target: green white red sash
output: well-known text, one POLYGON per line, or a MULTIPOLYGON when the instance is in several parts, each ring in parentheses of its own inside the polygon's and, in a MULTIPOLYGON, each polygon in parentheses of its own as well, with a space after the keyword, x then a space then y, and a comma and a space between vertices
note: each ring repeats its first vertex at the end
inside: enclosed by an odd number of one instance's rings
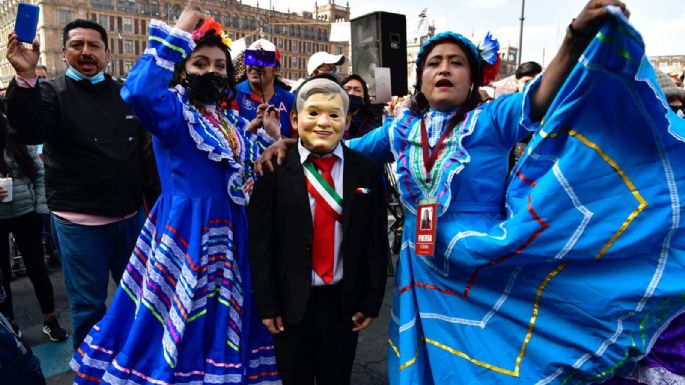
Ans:
POLYGON ((342 217, 342 206, 343 202, 341 197, 337 193, 321 175, 313 164, 308 160, 303 163, 304 172, 307 182, 307 187, 309 192, 315 199, 317 205, 321 205, 336 221, 341 221, 342 217))

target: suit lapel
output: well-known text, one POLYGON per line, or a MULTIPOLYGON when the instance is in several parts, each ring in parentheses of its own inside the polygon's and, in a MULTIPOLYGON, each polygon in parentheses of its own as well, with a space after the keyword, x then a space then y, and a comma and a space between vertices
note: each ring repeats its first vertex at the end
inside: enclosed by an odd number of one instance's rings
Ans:
POLYGON ((342 217, 343 235, 347 233, 351 211, 352 200, 354 199, 354 189, 357 183, 358 169, 355 154, 345 146, 343 145, 344 162, 343 175, 343 213, 342 217))
POLYGON ((309 203, 309 196, 307 191, 306 182, 302 165, 300 161, 299 153, 297 149, 297 145, 293 145, 288 151, 286 155, 285 168, 286 166, 286 176, 289 184, 292 189, 293 196, 299 207, 296 209, 303 210, 309 226, 309 233, 313 235, 313 220, 311 214, 311 209, 309 203))

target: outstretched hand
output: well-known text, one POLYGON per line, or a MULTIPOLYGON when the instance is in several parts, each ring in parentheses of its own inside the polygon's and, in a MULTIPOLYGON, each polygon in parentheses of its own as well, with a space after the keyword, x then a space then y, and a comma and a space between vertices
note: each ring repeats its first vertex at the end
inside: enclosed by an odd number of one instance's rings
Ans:
POLYGON ((255 170, 261 177, 264 173, 265 169, 272 171, 276 168, 272 161, 272 157, 277 156, 277 164, 281 165, 285 158, 288 147, 297 143, 296 139, 287 138, 287 139, 282 138, 269 146, 260 156, 255 163, 255 170))
POLYGON ((625 4, 619 0, 590 0, 577 16, 572 23, 573 30, 580 34, 588 36, 594 36, 601 23, 610 15, 605 6, 613 5, 619 7, 627 18, 631 15, 625 4))
POLYGON ((179 16, 175 26, 182 30, 190 33, 199 26, 204 19, 205 16, 202 12, 197 0, 189 0, 185 8, 179 16))
POLYGON ((15 32, 11 32, 8 37, 8 41, 6 57, 16 72, 17 75, 27 79, 36 77, 35 71, 40 55, 40 43, 36 38, 33 42, 31 48, 26 47, 23 43, 18 40, 15 32))

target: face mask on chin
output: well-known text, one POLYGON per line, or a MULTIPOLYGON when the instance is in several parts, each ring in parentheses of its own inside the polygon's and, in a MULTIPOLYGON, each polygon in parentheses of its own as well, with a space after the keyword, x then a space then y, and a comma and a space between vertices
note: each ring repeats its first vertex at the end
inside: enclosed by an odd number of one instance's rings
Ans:
POLYGON ((224 94, 228 86, 228 76, 215 72, 208 72, 203 74, 198 74, 186 73, 185 81, 184 82, 189 94, 189 98, 203 104, 216 104, 224 94))
POLYGON ((72 67, 68 65, 68 68, 65 74, 68 77, 76 81, 88 81, 92 84, 96 84, 101 82, 105 80, 104 70, 100 71, 100 72, 93 76, 87 76, 82 74, 72 67))

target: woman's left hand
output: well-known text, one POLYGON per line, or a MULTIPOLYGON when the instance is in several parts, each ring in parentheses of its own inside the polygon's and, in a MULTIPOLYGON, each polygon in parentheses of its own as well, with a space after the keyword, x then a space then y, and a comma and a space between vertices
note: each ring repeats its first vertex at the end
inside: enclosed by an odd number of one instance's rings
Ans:
POLYGON ((263 126, 269 136, 270 136, 276 140, 280 139, 281 128, 279 118, 277 113, 273 107, 269 107, 264 113, 263 122, 263 126))
POLYGON ((594 35, 604 19, 610 15, 605 6, 612 5, 619 7, 627 18, 631 15, 626 6, 622 1, 616 0, 590 0, 577 16, 572 23, 572 27, 578 34, 586 36, 594 36, 594 35))

